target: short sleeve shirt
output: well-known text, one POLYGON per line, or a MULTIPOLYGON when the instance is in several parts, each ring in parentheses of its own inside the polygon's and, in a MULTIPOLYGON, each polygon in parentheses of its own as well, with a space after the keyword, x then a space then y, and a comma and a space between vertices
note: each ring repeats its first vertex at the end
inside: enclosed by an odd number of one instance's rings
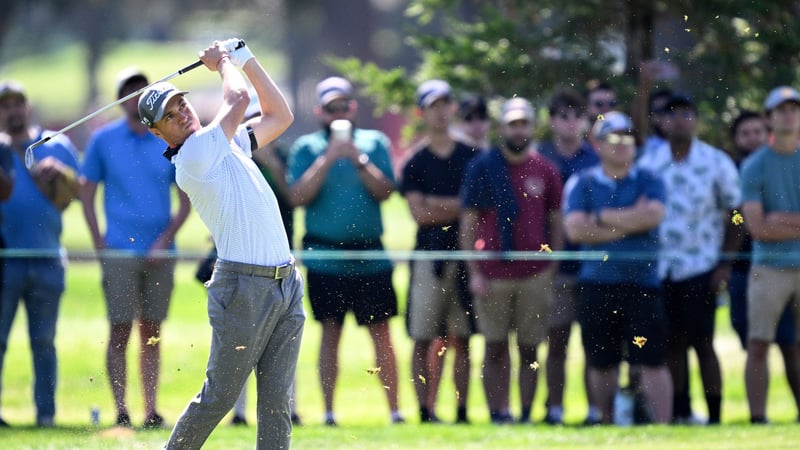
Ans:
MULTIPOLYGON (((524 162, 508 165, 511 186, 518 208, 518 213, 513 223, 513 238, 512 251, 541 251, 541 244, 549 244, 548 226, 551 213, 560 211, 563 185, 557 168, 543 156, 532 152, 524 162)), ((488 251, 501 251, 501 245, 497 206, 485 205, 487 187, 480 174, 486 172, 479 169, 480 164, 488 160, 487 154, 482 154, 473 160, 470 169, 466 173, 462 189, 462 207, 469 209, 476 209, 478 213, 477 229, 475 235, 476 241, 482 242, 482 249, 488 251)), ((488 277, 494 279, 502 278, 506 279, 527 277, 543 271, 549 266, 550 262, 542 260, 478 260, 478 268, 488 277)))
MULTIPOLYGON (((60 237, 62 230, 62 220, 61 213, 44 195, 36 185, 32 176, 17 153, 12 152, 13 170, 16 174, 14 187, 10 198, 2 204, 3 217, 2 232, 8 248, 14 248, 61 251, 60 237)), ((78 167, 77 152, 71 141, 65 135, 58 135, 34 150, 37 161, 52 156, 64 164, 77 172, 78 167)), ((22 145, 27 146, 52 133, 46 131, 36 138, 22 145)))
POLYGON ((274 193, 252 159, 252 151, 249 136, 244 126, 239 128, 231 141, 227 138, 219 124, 200 129, 189 137, 172 160, 176 168, 176 178, 178 185, 189 197, 193 206, 211 232, 220 258, 225 260, 265 266, 284 265, 291 257, 288 241, 274 193))
MULTIPOLYGON (((479 151, 457 141, 452 153, 448 158, 440 158, 427 147, 420 150, 411 157, 403 168, 400 185, 400 192, 405 195, 411 192, 418 192, 424 195, 432 195, 444 197, 458 197, 465 170, 468 163, 474 156, 479 151)), ((417 248, 425 250, 458 250, 458 218, 450 223, 443 223, 420 227, 417 231, 417 248), (437 243, 449 243, 449 248, 431 248, 437 243)))
MULTIPOLYGON (((624 179, 614 180, 604 174, 600 165, 585 170, 570 178, 565 187, 564 215, 577 211, 594 214, 605 208, 624 208, 633 206, 641 196, 664 203, 666 198, 663 181, 644 169, 634 168, 624 179)), ((595 244, 583 244, 581 250, 601 252, 608 255, 608 259, 600 260, 588 260, 583 262, 578 276, 580 281, 604 284, 630 283, 650 287, 658 287, 660 283, 657 267, 657 254, 659 247, 658 228, 649 231, 628 236, 615 241, 595 244)))
POLYGON ((161 154, 164 143, 149 131, 140 135, 133 131, 123 118, 101 128, 90 139, 81 166, 81 173, 91 182, 103 184, 104 206, 106 225, 105 241, 108 248, 146 252, 169 224, 171 216, 171 187, 175 180, 175 169, 161 154))
POLYGON ((738 207, 741 202, 741 188, 738 172, 732 160, 725 152, 695 138, 691 145, 688 156, 683 161, 675 161, 668 143, 650 151, 642 156, 637 165, 661 175, 668 193, 665 218, 660 227, 661 248, 659 266, 661 277, 679 281, 707 272, 715 267, 720 258, 728 211, 738 207))
MULTIPOLYGON (((765 214, 778 211, 796 213, 800 213, 800 149, 791 154, 781 154, 768 147, 763 147, 744 161, 742 168, 743 203, 752 202, 760 203, 765 214)), ((752 264, 786 268, 800 268, 800 238, 784 241, 753 241, 752 264)))
MULTIPOLYGON (((339 160, 332 165, 315 199, 305 206, 305 218, 306 238, 338 244, 323 248, 322 244, 315 247, 320 250, 334 250, 356 246, 364 242, 379 243, 383 232, 380 204, 368 191, 360 179, 357 168, 348 160, 339 160)), ((290 186, 297 182, 319 156, 324 154, 328 146, 328 137, 326 131, 321 130, 297 138, 290 151, 287 172, 287 181, 290 186)), ((389 153, 390 141, 381 131, 356 128, 353 133, 353 143, 360 152, 368 155, 370 162, 383 172, 385 176, 394 182, 395 178, 389 153)), ((368 265, 361 261, 324 259, 308 259, 303 262, 308 268, 326 273, 371 274, 392 269, 391 261, 381 259, 369 261, 368 265)))

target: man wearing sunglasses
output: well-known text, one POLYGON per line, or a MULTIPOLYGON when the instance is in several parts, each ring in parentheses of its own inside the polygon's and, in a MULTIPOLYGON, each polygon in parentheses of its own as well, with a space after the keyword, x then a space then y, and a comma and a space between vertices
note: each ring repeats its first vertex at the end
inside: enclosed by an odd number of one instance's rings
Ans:
MULTIPOLYGON (((340 77, 330 77, 320 82, 316 89, 318 103, 313 109, 322 129, 298 138, 291 149, 287 169, 290 203, 305 208, 305 234, 303 241, 303 250, 342 251, 383 251, 381 237, 383 230, 380 205, 396 188, 389 152, 390 142, 387 136, 379 131, 353 127, 358 105, 350 81, 340 77)), ((393 265, 387 258, 354 260, 345 258, 317 259, 306 259, 308 294, 315 319, 322 324, 321 348, 319 355, 319 369, 326 411, 325 424, 332 426, 336 425, 333 409, 334 390, 338 372, 338 351, 344 319, 348 311, 353 312, 359 325, 367 326, 374 345, 379 378, 385 389, 393 423, 403 423, 398 406, 398 379, 396 359, 390 334, 389 319, 398 313, 397 299, 392 283, 393 265)))
POLYGON ((586 111, 590 124, 594 124, 596 120, 604 114, 609 112, 615 109, 617 105, 617 97, 614 88, 609 84, 605 82, 597 82, 596 80, 590 84, 586 97, 586 111))
POLYGON ((613 401, 618 388, 619 365, 625 357, 628 361, 633 384, 645 400, 654 422, 664 423, 670 420, 672 397, 672 384, 665 362, 666 316, 655 259, 658 244, 658 227, 664 215, 665 192, 663 182, 649 171, 633 167, 636 151, 631 119, 619 112, 610 112, 596 122, 592 130, 592 137, 601 160, 599 165, 582 171, 570 179, 564 189, 564 223, 567 236, 573 241, 581 244, 582 250, 608 253, 608 258, 583 261, 578 276, 577 312, 589 368, 589 389, 601 412, 601 423, 611 423, 614 412, 613 401), (637 254, 652 260, 637 260, 630 257, 637 254), (641 339, 634 340, 635 336, 646 337, 646 343, 641 339))
MULTIPOLYGON (((549 102, 550 121, 552 140, 541 143, 538 151, 553 163, 559 170, 563 183, 576 173, 599 163, 598 157, 592 146, 585 138, 587 123, 583 98, 578 92, 570 88, 557 90, 549 102)), ((567 351, 572 325, 575 320, 576 282, 580 261, 561 261, 554 284, 554 300, 548 325, 549 329, 548 335, 549 341, 546 376, 548 389, 547 411, 543 422, 554 425, 563 424, 563 397, 566 375, 565 371, 567 351)), ((596 424, 600 417, 599 411, 590 398, 585 424, 596 424)), ((565 250, 572 251, 577 250, 578 245, 565 239, 565 250)), ((585 372, 583 381, 587 383, 587 376, 585 372)))

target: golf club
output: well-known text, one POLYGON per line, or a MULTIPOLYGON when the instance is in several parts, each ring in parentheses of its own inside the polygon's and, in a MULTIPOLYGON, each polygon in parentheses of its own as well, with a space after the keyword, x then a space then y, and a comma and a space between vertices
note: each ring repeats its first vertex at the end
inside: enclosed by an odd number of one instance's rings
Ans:
MULTIPOLYGON (((35 142, 26 148, 25 155, 25 166, 30 170, 33 166, 35 162, 33 150, 37 147, 62 134, 80 125, 111 108, 139 95, 149 88, 158 83, 167 81, 175 77, 184 74, 204 64, 199 60, 146 86, 97 110, 92 113, 53 133, 35 142)), ((245 42, 241 39, 234 49, 244 48, 245 42)))

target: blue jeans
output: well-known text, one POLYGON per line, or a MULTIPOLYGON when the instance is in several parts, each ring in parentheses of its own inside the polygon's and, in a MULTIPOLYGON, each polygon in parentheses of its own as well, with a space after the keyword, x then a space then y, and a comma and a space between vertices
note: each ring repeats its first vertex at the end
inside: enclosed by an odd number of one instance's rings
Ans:
POLYGON ((52 419, 55 414, 55 394, 57 371, 57 362, 54 342, 60 299, 65 287, 64 276, 64 266, 59 258, 13 258, 4 260, 4 281, 0 306, 0 377, 2 376, 3 364, 8 343, 9 336, 20 300, 24 301, 28 322, 28 330, 34 365, 34 399, 37 411, 37 423, 44 419, 52 419))

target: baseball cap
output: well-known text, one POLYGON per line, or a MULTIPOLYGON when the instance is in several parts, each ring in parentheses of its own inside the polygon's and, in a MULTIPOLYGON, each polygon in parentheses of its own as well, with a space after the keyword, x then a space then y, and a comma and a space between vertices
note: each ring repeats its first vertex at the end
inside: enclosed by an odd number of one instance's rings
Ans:
POLYGON ((505 102, 502 107, 501 118, 504 124, 508 124, 517 120, 526 120, 530 122, 534 122, 534 112, 531 103, 527 100, 521 97, 515 97, 505 102))
POLYGON ((675 108, 675 107, 682 106, 688 107, 696 112, 696 106, 694 102, 689 95, 680 92, 676 92, 671 95, 669 99, 664 105, 663 110, 668 111, 675 108))
POLYGON ((423 82, 418 88, 416 92, 417 104, 420 108, 426 108, 433 104, 437 100, 451 96, 451 87, 446 81, 435 79, 423 82))
POLYGON ((0 99, 10 96, 15 95, 20 97, 23 99, 27 99, 26 93, 24 88, 22 84, 16 81, 10 80, 6 80, 0 83, 0 99))
POLYGON ((323 106, 338 98, 350 98, 353 93, 353 88, 351 83, 347 80, 341 77, 334 76, 325 79, 318 83, 316 87, 316 91, 319 104, 323 106))
POLYGON ((155 84, 142 93, 139 99, 138 108, 141 122, 149 127, 153 127, 155 123, 162 119, 166 105, 171 98, 177 95, 182 95, 188 93, 188 91, 181 91, 169 82, 160 82, 155 84))
POLYGON ((765 111, 770 111, 785 102, 792 102, 800 104, 800 95, 796 89, 788 86, 781 86, 773 89, 768 95, 765 101, 764 106, 765 111))
POLYGON ((488 116, 487 106, 483 97, 478 95, 469 95, 463 99, 459 105, 458 115, 463 119, 473 116, 483 119, 487 118, 488 116))
POLYGON ((120 71, 117 76, 116 83, 116 88, 117 98, 121 98, 123 89, 129 83, 136 81, 142 81, 146 84, 149 84, 147 77, 138 67, 129 67, 120 71))
POLYGON ((627 133, 631 133, 633 130, 633 124, 630 118, 626 115, 618 111, 609 111, 597 119, 592 129, 592 132, 594 136, 601 139, 612 133, 622 132, 627 133))

